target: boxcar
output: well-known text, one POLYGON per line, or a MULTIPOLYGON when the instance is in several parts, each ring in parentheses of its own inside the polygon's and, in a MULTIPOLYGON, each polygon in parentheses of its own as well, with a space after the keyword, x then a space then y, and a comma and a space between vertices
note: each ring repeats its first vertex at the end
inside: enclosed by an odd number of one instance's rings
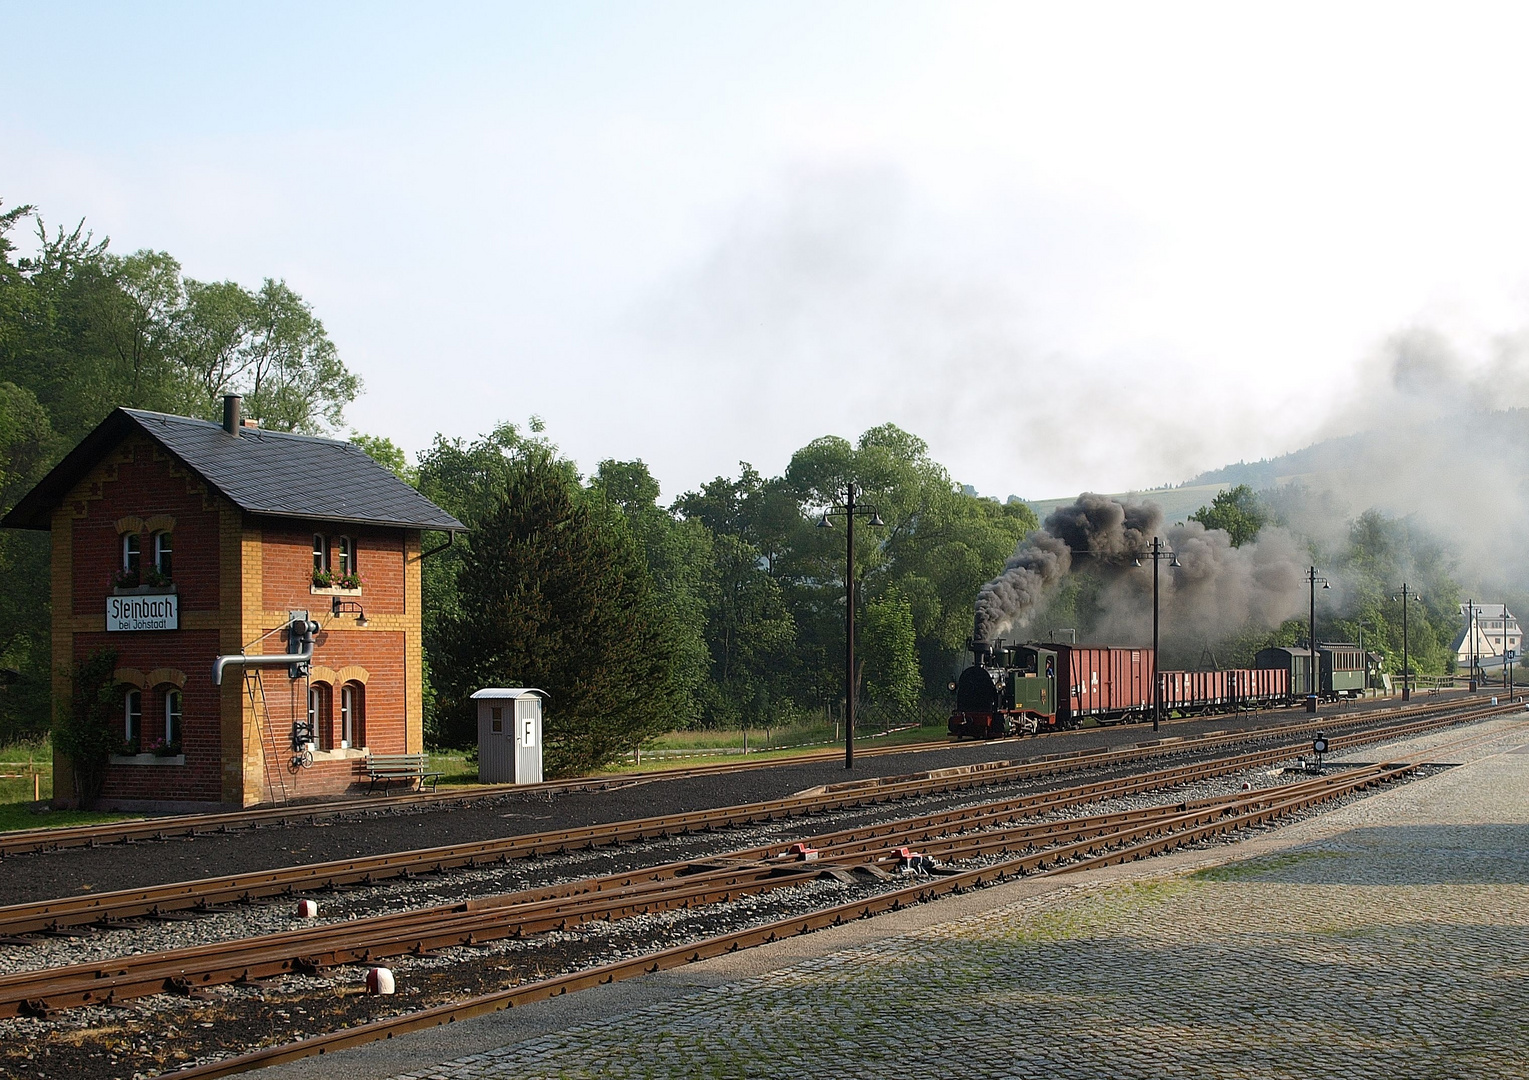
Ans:
POLYGON ((1063 727, 1074 727, 1084 718, 1091 717, 1103 723, 1133 718, 1150 710, 1152 703, 1152 682, 1155 668, 1152 649, 1093 646, 1054 645, 1060 663, 1058 675, 1067 691, 1065 708, 1059 719, 1063 727))

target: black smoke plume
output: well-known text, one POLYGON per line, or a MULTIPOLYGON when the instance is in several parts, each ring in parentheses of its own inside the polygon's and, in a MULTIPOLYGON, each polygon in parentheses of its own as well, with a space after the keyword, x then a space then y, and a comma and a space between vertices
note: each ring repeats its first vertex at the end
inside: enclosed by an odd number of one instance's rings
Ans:
POLYGON ((1255 542, 1233 547, 1227 533, 1191 522, 1164 527, 1160 508, 1154 503, 1127 503, 1096 494, 1085 494, 1046 517, 1045 524, 1022 541, 1000 575, 981 589, 976 604, 974 640, 987 643, 1015 627, 1025 627, 1069 572, 1089 573, 1099 580, 1099 609, 1088 638, 1122 645, 1150 641, 1153 568, 1149 553, 1155 536, 1176 561, 1157 566, 1164 645, 1213 644, 1246 629, 1271 629, 1304 610, 1303 558, 1300 548, 1283 528, 1265 528, 1255 542))

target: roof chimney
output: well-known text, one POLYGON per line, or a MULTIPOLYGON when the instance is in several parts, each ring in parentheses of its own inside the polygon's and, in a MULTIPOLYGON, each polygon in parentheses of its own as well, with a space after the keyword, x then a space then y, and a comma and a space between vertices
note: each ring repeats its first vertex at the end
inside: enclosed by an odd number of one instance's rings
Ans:
POLYGON ((223 427, 226 432, 236 437, 240 435, 241 419, 241 396, 236 394, 225 394, 223 398, 223 427))

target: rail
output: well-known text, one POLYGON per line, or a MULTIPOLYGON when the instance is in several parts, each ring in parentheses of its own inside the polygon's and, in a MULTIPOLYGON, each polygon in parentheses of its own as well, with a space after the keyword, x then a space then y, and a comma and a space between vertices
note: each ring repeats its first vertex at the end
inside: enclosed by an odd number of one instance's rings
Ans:
MULTIPOLYGON (((210 833, 223 833, 272 824, 314 823, 356 813, 374 812, 378 802, 361 797, 312 804, 263 807, 117 822, 98 825, 21 830, 0 834, 0 859, 11 856, 142 839, 159 840, 210 833)), ((387 796, 389 806, 436 805, 461 805, 514 793, 553 794, 563 792, 610 790, 647 783, 841 758, 842 748, 830 748, 816 752, 761 761, 722 762, 679 769, 555 780, 531 785, 481 785, 469 790, 452 789, 442 792, 421 792, 387 796)), ((1398 708, 1390 707, 1307 720, 1282 727, 1312 730, 1372 722, 1377 717, 1398 717, 1461 708, 1468 704, 1457 701, 1437 701, 1398 708)), ((903 745, 857 750, 866 757, 910 752, 920 747, 903 745)))
MULTIPOLYGON (((14 938, 31 933, 63 931, 77 926, 219 906, 349 884, 369 884, 389 879, 599 846, 611 845, 777 820, 931 794, 943 794, 1075 771, 1137 763, 1189 751, 1210 750, 1252 741, 1285 740, 1335 726, 1298 723, 1254 732, 1157 741, 1120 751, 1099 750, 994 764, 990 767, 852 782, 782 799, 480 841, 96 894, 88 894, 0 908, 0 936, 14 938)), ((1334 748, 1408 735, 1511 711, 1512 706, 1484 706, 1458 714, 1413 720, 1329 739, 1334 748)), ((1274 747, 1190 766, 1208 776, 1286 759, 1305 747, 1282 741, 1274 747)), ((1090 782, 1065 790, 1090 799, 1131 790, 1148 790, 1183 772, 1181 768, 1147 776, 1090 782)), ((1028 794, 1013 803, 1018 807, 1037 797, 1028 794)))
MULTIPOLYGON (((177 1080, 208 1080, 356 1046, 662 970, 864 918, 947 895, 1035 873, 1065 873, 1143 858, 1218 835, 1262 824, 1315 805, 1407 775, 1418 768, 1418 761, 1371 766, 1342 776, 1324 777, 1275 792, 1264 791, 1235 796, 1208 807, 1170 806, 1155 815, 1138 811, 1138 820, 1127 823, 1101 821, 1093 832, 979 868, 947 874, 857 901, 613 963, 348 1028, 162 1075, 177 1080)), ((1024 841, 1017 833, 999 841, 1018 846, 1024 841)))

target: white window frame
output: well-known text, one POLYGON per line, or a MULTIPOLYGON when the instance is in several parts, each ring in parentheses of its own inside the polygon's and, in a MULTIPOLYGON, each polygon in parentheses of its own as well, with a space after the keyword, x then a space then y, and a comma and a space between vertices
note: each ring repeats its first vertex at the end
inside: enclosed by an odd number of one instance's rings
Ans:
POLYGON ((141 539, 138 534, 129 532, 122 535, 122 568, 125 573, 132 573, 141 570, 141 539))
POLYGON ((173 566, 173 537, 170 531, 160 531, 153 534, 153 566, 156 571, 166 577, 170 577, 173 566))
POLYGON ((339 565, 338 574, 342 576, 353 575, 357 573, 357 566, 355 542, 353 537, 346 535, 342 535, 336 538, 339 565))
POLYGON ((329 749, 327 735, 323 722, 323 711, 325 687, 322 683, 311 683, 308 690, 307 717, 309 728, 309 737, 323 749, 329 749))
POLYGON ((124 725, 125 741, 130 742, 135 738, 142 739, 142 691, 136 688, 131 688, 126 691, 124 698, 124 725))
POLYGON ((177 741, 175 727, 181 727, 183 737, 183 694, 180 689, 171 687, 164 692, 164 739, 167 744, 177 741))
POLYGON ((355 685, 347 683, 341 689, 341 703, 340 707, 341 717, 341 749, 351 748, 355 742, 356 710, 357 697, 355 685))
POLYGON ((313 568, 315 572, 327 571, 330 567, 330 552, 328 540, 323 534, 315 533, 313 537, 313 548, 314 564, 313 568))

